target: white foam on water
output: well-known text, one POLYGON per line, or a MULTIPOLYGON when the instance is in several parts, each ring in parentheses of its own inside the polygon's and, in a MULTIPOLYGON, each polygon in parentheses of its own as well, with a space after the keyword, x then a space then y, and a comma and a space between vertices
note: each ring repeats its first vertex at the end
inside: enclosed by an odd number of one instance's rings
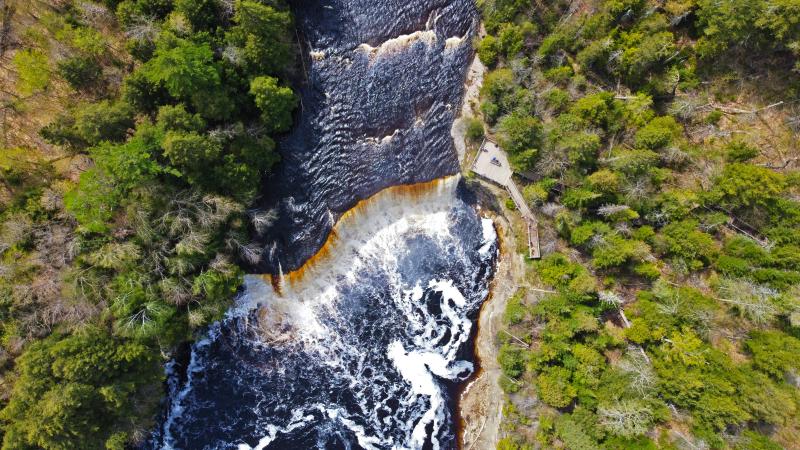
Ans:
POLYGON ((367 450, 373 450, 377 448, 374 446, 381 443, 380 439, 373 437, 367 435, 363 427, 357 424, 353 421, 347 418, 347 413, 339 408, 335 409, 329 408, 321 408, 327 415, 331 419, 337 420, 344 425, 355 434, 359 445, 367 450))
POLYGON ((489 256, 490 250, 495 246, 497 239, 497 233, 492 220, 488 218, 482 218, 481 220, 482 224, 483 240, 482 246, 479 251, 480 254, 485 257, 489 256))
MULTIPOLYGON (((441 356, 436 354, 420 352, 408 352, 400 341, 394 341, 389 346, 387 354, 389 358, 405 380, 411 385, 411 392, 413 396, 419 395, 428 397, 431 406, 412 428, 411 440, 408 444, 409 448, 417 449, 423 446, 428 435, 425 429, 430 423, 434 421, 434 430, 438 429, 442 425, 435 420, 441 419, 439 411, 444 401, 441 390, 434 380, 431 369, 431 365, 441 370, 443 364, 440 360, 441 356)), ((439 447, 436 440, 435 448, 439 447)))
POLYGON ((378 46, 374 47, 366 43, 361 44, 359 48, 373 58, 395 53, 399 53, 417 42, 421 42, 430 46, 436 41, 437 37, 435 31, 431 30, 421 30, 409 34, 401 35, 395 38, 389 39, 385 41, 378 46))
POLYGON ((462 43, 466 41, 466 36, 461 37, 457 36, 446 38, 445 45, 445 50, 450 51, 460 47, 462 43))
MULTIPOLYGON (((444 316, 449 320, 449 329, 438 324, 434 317, 426 317, 422 320, 413 320, 414 315, 409 315, 412 324, 425 332, 416 334, 413 340, 415 350, 409 350, 398 340, 394 341, 388 346, 387 355, 403 378, 411 387, 411 398, 426 397, 431 407, 413 424, 409 424, 412 430, 405 448, 417 449, 422 447, 428 437, 427 427, 432 424, 432 443, 437 450, 441 446, 436 437, 445 419, 444 410, 446 406, 444 395, 434 376, 450 380, 458 380, 461 374, 471 373, 473 366, 469 361, 457 361, 456 354, 460 347, 469 337, 472 324, 466 317, 464 308, 468 306, 466 299, 451 280, 430 280, 428 288, 441 294, 440 307, 444 316), (447 330, 451 337, 443 346, 439 344, 447 330)), ((422 286, 417 286, 404 292, 403 303, 407 309, 417 305, 423 294, 422 286)))
MULTIPOLYGON (((450 332, 453 337, 457 337, 459 339, 451 339, 447 345, 442 348, 445 358, 450 361, 455 361, 456 354, 461 344, 468 340, 472 326, 472 322, 466 317, 464 309, 466 305, 466 300, 462 293, 455 287, 452 280, 430 280, 429 287, 438 292, 440 292, 443 298, 441 305, 442 310, 445 316, 451 320, 450 332), (455 307, 450 306, 450 302, 454 303, 455 307)), ((445 377, 451 379, 456 379, 456 375, 468 365, 470 371, 472 366, 470 362, 462 361, 463 364, 452 371, 451 376, 445 377)))
MULTIPOLYGON (((199 355, 198 350, 209 345, 215 336, 216 327, 212 326, 207 337, 195 342, 190 357, 190 361, 187 370, 187 379, 182 389, 172 396, 170 408, 165 423, 163 427, 164 433, 162 450, 175 450, 175 439, 172 433, 173 424, 182 417, 185 409, 184 400, 190 392, 193 386, 193 381, 196 374, 202 370, 203 360, 199 355)), ((171 365, 166 368, 170 371, 175 370, 171 365)))
POLYGON ((290 338, 312 344, 326 341, 330 338, 329 329, 318 320, 320 315, 331 310, 339 296, 336 286, 342 284, 342 280, 352 283, 357 282, 362 272, 379 265, 388 273, 396 273, 397 259, 404 243, 403 236, 422 235, 441 241, 449 238, 449 217, 455 198, 455 193, 460 177, 452 176, 438 181, 433 188, 414 196, 380 193, 363 203, 357 217, 335 228, 336 242, 328 252, 332 256, 305 269, 302 281, 282 286, 282 292, 275 292, 272 286, 259 276, 249 275, 245 277, 245 290, 228 316, 241 316, 256 308, 261 308, 260 318, 264 323, 263 329, 278 331, 270 340, 281 341, 290 338))
POLYGON ((274 441, 279 433, 288 433, 306 425, 314 419, 314 415, 308 415, 304 416, 302 409, 293 411, 292 421, 285 427, 280 427, 271 424, 267 425, 266 429, 267 435, 261 438, 256 446, 252 447, 245 443, 239 443, 236 450, 262 450, 266 449, 268 445, 274 441))
MULTIPOLYGON (((438 450, 444 446, 439 437, 449 424, 447 396, 437 378, 461 381, 473 371, 472 363, 458 359, 458 351, 469 338, 472 324, 467 315, 485 297, 485 292, 472 292, 467 299, 453 280, 426 273, 426 281, 402 279, 400 265, 408 256, 408 243, 419 237, 432 242, 434 255, 449 250, 448 257, 470 262, 476 248, 458 245, 460 238, 451 235, 453 207, 458 202, 456 190, 460 178, 453 175, 424 190, 402 195, 380 194, 361 205, 356 218, 344 218, 335 228, 336 239, 324 258, 305 268, 302 278, 293 280, 290 275, 278 293, 262 276, 246 275, 244 291, 228 314, 228 319, 245 320, 253 310, 257 310, 257 327, 262 345, 272 349, 285 348, 289 355, 299 352, 313 356, 314 364, 331 367, 339 385, 349 386, 356 405, 346 409, 336 403, 307 405, 297 408, 288 422, 258 425, 264 434, 254 448, 244 443, 237 444, 239 450, 265 450, 278 436, 309 425, 314 416, 308 414, 310 407, 352 432, 361 447, 368 449, 420 449, 428 441, 438 450), (385 362, 378 361, 347 330, 359 325, 339 322, 341 303, 348 299, 342 292, 365 284, 364 273, 377 273, 386 277, 387 295, 378 304, 402 318, 401 335, 391 338, 384 351, 385 362), (378 409, 395 411, 380 418, 377 413, 378 409), (364 369, 372 371, 371 377, 364 378, 364 369), (397 402, 398 406, 390 407, 389 402, 397 402)), ((192 354, 187 383, 175 397, 165 428, 167 449, 173 450, 172 428, 183 414, 184 402, 203 363, 197 355, 214 338, 213 327, 210 336, 196 344, 192 354)), ((488 261, 496 235, 491 219, 482 219, 479 257, 488 261)), ((263 371, 280 370, 271 365, 263 371)))

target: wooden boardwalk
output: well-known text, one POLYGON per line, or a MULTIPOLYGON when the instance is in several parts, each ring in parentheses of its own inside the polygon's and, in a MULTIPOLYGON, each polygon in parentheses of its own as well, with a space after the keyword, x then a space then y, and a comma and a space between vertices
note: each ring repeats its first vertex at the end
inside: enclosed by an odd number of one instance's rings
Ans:
POLYGON ((528 237, 529 258, 536 259, 541 258, 540 244, 538 230, 538 221, 524 199, 522 194, 513 180, 513 172, 504 151, 493 142, 485 138, 472 165, 471 170, 478 175, 503 187, 507 190, 526 224, 528 237))

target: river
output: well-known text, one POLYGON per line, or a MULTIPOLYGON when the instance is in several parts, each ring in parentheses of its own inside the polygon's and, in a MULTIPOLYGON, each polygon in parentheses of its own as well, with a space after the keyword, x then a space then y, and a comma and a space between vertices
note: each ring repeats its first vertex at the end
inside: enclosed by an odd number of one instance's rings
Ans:
POLYGON ((491 220, 478 217, 475 201, 458 174, 458 158, 449 132, 463 96, 463 83, 477 21, 474 3, 468 0, 327 0, 297 2, 293 9, 306 51, 307 82, 301 91, 302 109, 297 126, 279 146, 283 159, 276 173, 265 182, 262 209, 276 211, 278 220, 258 238, 266 251, 253 271, 273 275, 249 275, 233 309, 192 346, 187 362, 175 361, 168 366, 170 395, 164 419, 147 447, 173 449, 456 449, 455 387, 474 371, 469 341, 480 304, 486 297, 497 251, 496 235, 491 220))

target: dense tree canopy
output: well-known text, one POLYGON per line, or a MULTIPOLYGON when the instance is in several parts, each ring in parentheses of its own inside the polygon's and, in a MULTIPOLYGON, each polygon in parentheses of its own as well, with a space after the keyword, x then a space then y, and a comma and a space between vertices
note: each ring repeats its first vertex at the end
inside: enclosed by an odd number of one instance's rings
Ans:
POLYGON ((296 45, 291 14, 283 1, 107 0, 101 3, 68 1, 31 6, 42 19, 27 31, 29 49, 17 50, 13 58, 18 74, 14 90, 22 96, 44 95, 52 90, 76 96, 39 135, 76 165, 67 170, 33 159, 23 175, 21 163, 0 165, 14 196, 0 208, 3 259, 10 269, 0 272, 0 335, 3 346, 1 435, 4 449, 124 449, 140 443, 153 421, 162 393, 163 358, 225 312, 242 281, 241 265, 256 261, 261 250, 248 242, 252 230, 247 208, 259 193, 262 179, 279 159, 274 137, 289 130, 298 101, 289 82, 295 68, 296 45))
POLYGON ((124 448, 119 442, 124 443, 128 420, 138 420, 136 409, 157 403, 162 373, 157 356, 145 345, 116 339, 100 330, 87 330, 67 337, 55 335, 34 345, 18 360, 19 372, 11 399, 2 413, 2 418, 11 424, 5 429, 4 449, 33 448, 85 449, 124 448))
POLYGON ((551 253, 529 268, 526 282, 535 283, 547 294, 519 293, 507 304, 505 330, 497 335, 502 388, 510 393, 504 417, 506 433, 498 448, 643 449, 704 448, 789 448, 800 439, 795 425, 800 414, 796 384, 797 337, 800 333, 800 272, 792 254, 800 243, 800 208, 797 178, 793 108, 774 110, 796 100, 800 4, 794 1, 616 0, 573 2, 527 2, 488 0, 481 3, 487 35, 477 43, 477 55, 489 69, 482 85, 480 110, 490 135, 508 152, 526 200, 536 210, 542 237, 552 230, 559 234, 541 244, 551 253))

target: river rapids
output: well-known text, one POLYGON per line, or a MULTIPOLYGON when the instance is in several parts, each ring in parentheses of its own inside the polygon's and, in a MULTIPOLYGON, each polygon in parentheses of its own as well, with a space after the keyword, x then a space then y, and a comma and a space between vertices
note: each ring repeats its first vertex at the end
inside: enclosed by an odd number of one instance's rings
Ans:
POLYGON ((187 362, 173 361, 168 367, 170 395, 162 423, 146 447, 168 449, 456 449, 455 388, 474 372, 469 342, 480 303, 486 298, 497 251, 497 239, 491 220, 479 217, 473 197, 461 179, 450 130, 460 103, 476 20, 474 6, 470 0, 324 0, 299 2, 293 7, 307 50, 308 82, 302 91, 303 109, 297 127, 281 145, 283 160, 276 174, 266 184, 264 206, 279 212, 275 226, 261 237, 266 256, 256 269, 273 275, 249 275, 234 307, 193 345, 187 362))

